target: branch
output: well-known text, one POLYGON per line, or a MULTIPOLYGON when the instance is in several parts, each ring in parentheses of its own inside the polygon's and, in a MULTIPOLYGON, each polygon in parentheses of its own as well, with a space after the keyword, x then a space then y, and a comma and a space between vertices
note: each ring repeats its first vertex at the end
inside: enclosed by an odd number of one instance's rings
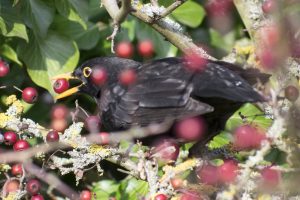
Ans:
POLYGON ((45 182, 50 186, 51 186, 64 195, 70 199, 78 200, 79 198, 79 194, 67 185, 65 184, 54 175, 46 172, 46 171, 31 162, 25 162, 24 165, 25 170, 31 174, 37 177, 41 180, 45 182))
POLYGON ((170 6, 166 8, 164 12, 158 16, 155 20, 156 21, 161 19, 164 18, 170 14, 176 9, 180 6, 185 2, 187 1, 185 0, 176 0, 175 2, 170 5, 170 6))

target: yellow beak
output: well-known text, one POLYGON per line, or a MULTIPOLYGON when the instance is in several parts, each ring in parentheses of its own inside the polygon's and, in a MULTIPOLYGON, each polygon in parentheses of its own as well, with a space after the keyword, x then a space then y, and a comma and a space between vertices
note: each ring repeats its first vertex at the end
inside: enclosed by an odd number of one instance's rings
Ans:
MULTIPOLYGON (((79 88, 84 84, 80 84, 82 85, 76 86, 74 87, 69 89, 62 93, 54 97, 55 99, 56 100, 67 97, 68 96, 70 96, 75 93, 79 91, 79 88)), ((78 78, 73 76, 72 73, 65 73, 67 74, 63 74, 52 77, 51 80, 64 79, 68 80, 68 81, 73 79, 74 80, 81 80, 78 78)))

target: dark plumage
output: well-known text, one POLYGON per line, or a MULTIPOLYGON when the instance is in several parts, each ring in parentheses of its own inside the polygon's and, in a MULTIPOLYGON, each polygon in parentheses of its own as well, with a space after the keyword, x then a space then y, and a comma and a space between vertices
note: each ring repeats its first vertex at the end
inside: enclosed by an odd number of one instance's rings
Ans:
POLYGON ((95 97, 100 108, 100 114, 102 123, 107 130, 115 130, 126 129, 133 125, 145 126, 154 122, 161 122, 168 118, 177 119, 186 117, 206 114, 209 119, 209 125, 217 119, 222 122, 226 119, 228 114, 233 112, 244 102, 254 102, 261 101, 262 97, 254 90, 250 84, 256 83, 256 78, 268 79, 256 70, 244 70, 234 65, 219 61, 208 61, 205 71, 193 73, 185 68, 185 60, 181 58, 167 58, 141 63, 132 60, 113 57, 102 57, 89 60, 83 63, 79 68, 74 71, 73 75, 83 81, 84 85, 80 87, 80 91, 95 97), (107 83, 100 87, 95 85, 87 78, 83 74, 83 68, 88 66, 92 69, 96 66, 101 66, 106 68, 108 75, 108 79, 107 83), (120 71, 130 68, 135 68, 137 75, 137 81, 129 87, 121 85, 118 80, 118 75, 120 71))

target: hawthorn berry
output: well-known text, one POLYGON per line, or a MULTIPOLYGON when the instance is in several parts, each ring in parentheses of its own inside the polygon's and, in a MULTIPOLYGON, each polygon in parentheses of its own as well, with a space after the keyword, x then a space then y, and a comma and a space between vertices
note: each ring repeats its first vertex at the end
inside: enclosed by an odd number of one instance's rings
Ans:
POLYGON ((11 174, 15 176, 20 176, 24 173, 23 172, 22 164, 14 164, 11 168, 11 174))
POLYGON ((46 141, 49 142, 57 142, 59 139, 59 135, 57 131, 53 130, 51 131, 49 131, 46 137, 46 141))
POLYGON ((31 104, 37 101, 38 93, 36 89, 32 87, 28 87, 24 89, 22 93, 22 99, 26 102, 30 104, 31 104))
POLYGON ((18 138, 17 134, 15 132, 11 131, 8 131, 4 133, 4 141, 6 145, 12 145, 16 143, 18 138))
POLYGON ((58 79, 54 82, 53 87, 54 91, 59 94, 64 92, 65 91, 69 88, 69 83, 67 79, 61 78, 62 79, 58 79))
POLYGON ((93 70, 92 71, 91 76, 91 80, 94 84, 98 85, 102 85, 106 82, 108 77, 107 76, 107 72, 105 68, 98 66, 96 68, 95 66, 93 70))
POLYGON ((261 172, 261 175, 263 179, 265 185, 268 186, 273 186, 273 187, 278 185, 280 181, 281 175, 282 174, 278 171, 269 167, 264 168, 261 172))
POLYGON ((146 57, 151 57, 153 54, 154 49, 153 44, 151 40, 145 40, 140 42, 139 41, 138 47, 138 51, 141 56, 146 57))
POLYGON ((277 6, 276 4, 277 4, 276 0, 265 0, 262 5, 262 8, 263 12, 267 14, 271 13, 275 11, 277 6))
POLYGON ((20 185, 20 182, 17 180, 8 180, 10 181, 6 183, 5 188, 6 193, 14 192, 18 190, 20 185))
POLYGON ((259 130, 249 125, 242 125, 235 130, 234 135, 234 143, 233 141, 234 146, 238 149, 244 150, 256 148, 260 147, 262 140, 266 139, 265 135, 262 133, 258 131, 259 130))
POLYGON ((160 159, 165 162, 169 162, 176 161, 179 154, 179 146, 175 140, 170 139, 166 139, 156 145, 154 149, 153 154, 158 154, 160 159))
POLYGON ((205 70, 206 66, 208 62, 207 59, 204 58, 193 52, 189 53, 184 56, 185 61, 185 65, 187 69, 193 72, 196 71, 201 71, 205 70))
POLYGON ((182 194, 181 195, 179 200, 202 200, 202 199, 199 194, 194 191, 187 191, 182 194))
POLYGON ((286 87, 285 90, 285 96, 289 101, 293 102, 297 100, 299 96, 299 90, 294 86, 290 85, 286 87))
POLYGON ((175 128, 176 132, 176 136, 183 139, 190 141, 193 141, 198 140, 203 136, 205 129, 205 124, 203 119, 201 118, 189 118, 182 120, 179 122, 177 124, 175 128))
POLYGON ((226 160, 228 161, 224 161, 224 163, 220 166, 218 168, 218 172, 219 180, 224 183, 229 183, 234 181, 237 175, 238 166, 236 162, 231 160, 226 160))
POLYGON ((51 121, 51 128, 57 131, 61 132, 65 130, 67 126, 67 121, 64 119, 55 119, 51 121))
POLYGON ((0 77, 4 77, 5 76, 9 73, 10 69, 8 64, 1 60, 0 61, 0 77))
POLYGON ((38 194, 33 196, 32 195, 31 200, 44 200, 44 197, 42 195, 38 194))
POLYGON ((135 70, 131 69, 127 69, 122 71, 121 71, 119 75, 119 80, 121 84, 127 86, 132 84, 136 81, 137 77, 135 70))
POLYGON ((85 127, 91 132, 95 133, 99 131, 100 127, 100 118, 98 116, 92 115, 88 117, 85 120, 85 127))
POLYGON ((104 144, 109 144, 109 133, 105 132, 101 132, 99 133, 101 144, 106 145, 104 144))
POLYGON ((197 173, 199 178, 201 182, 210 185, 215 185, 219 182, 219 178, 218 169, 217 167, 209 164, 205 165, 199 169, 197 173))
POLYGON ((83 190, 82 192, 81 190, 80 199, 81 200, 91 200, 92 198, 92 193, 88 190, 83 190))
POLYGON ((155 196, 154 200, 166 200, 169 198, 164 194, 159 194, 155 196))
POLYGON ((63 119, 67 117, 68 113, 68 108, 64 105, 60 104, 62 105, 55 105, 51 110, 51 115, 52 119, 63 119))
POLYGON ((175 177, 176 178, 172 178, 170 182, 171 182, 171 184, 174 189, 178 189, 182 187, 183 185, 183 179, 175 177))
POLYGON ((26 190, 32 195, 36 195, 39 191, 41 187, 41 186, 40 182, 36 179, 32 179, 28 181, 26 185, 26 190))
POLYGON ((30 147, 29 143, 25 140, 21 140, 23 139, 19 140, 13 145, 13 149, 16 151, 22 151, 28 149, 30 147))
POLYGON ((130 42, 124 41, 122 42, 120 42, 116 47, 116 52, 117 56, 124 58, 131 58, 133 55, 133 50, 134 52, 133 46, 130 42))

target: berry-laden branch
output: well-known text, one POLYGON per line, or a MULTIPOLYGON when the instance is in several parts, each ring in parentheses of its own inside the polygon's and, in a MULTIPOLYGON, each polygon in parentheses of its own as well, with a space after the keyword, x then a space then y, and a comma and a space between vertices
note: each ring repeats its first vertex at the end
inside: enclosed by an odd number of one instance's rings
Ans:
MULTIPOLYGON (((176 1, 176 2, 166 9, 167 8, 157 6, 154 4, 146 4, 142 5, 138 4, 136 6, 133 2, 132 7, 135 10, 130 12, 130 14, 136 17, 153 28, 164 37, 171 43, 183 52, 185 53, 189 53, 193 51, 202 57, 207 59, 216 60, 215 58, 207 54, 205 50, 195 44, 189 36, 185 35, 180 25, 172 20, 164 17, 169 14, 185 1, 176 1)), ((116 0, 102 0, 102 4, 106 9, 115 22, 115 19, 119 19, 115 13, 119 13, 121 10, 118 6, 116 0)), ((114 27, 113 37, 115 37, 116 30, 114 27)), ((131 3, 129 2, 123 2, 121 3, 131 3)), ((126 8, 130 7, 128 5, 126 8)), ((117 21, 120 23, 122 21, 117 21)), ((120 19, 124 19, 123 17, 120 19)))

